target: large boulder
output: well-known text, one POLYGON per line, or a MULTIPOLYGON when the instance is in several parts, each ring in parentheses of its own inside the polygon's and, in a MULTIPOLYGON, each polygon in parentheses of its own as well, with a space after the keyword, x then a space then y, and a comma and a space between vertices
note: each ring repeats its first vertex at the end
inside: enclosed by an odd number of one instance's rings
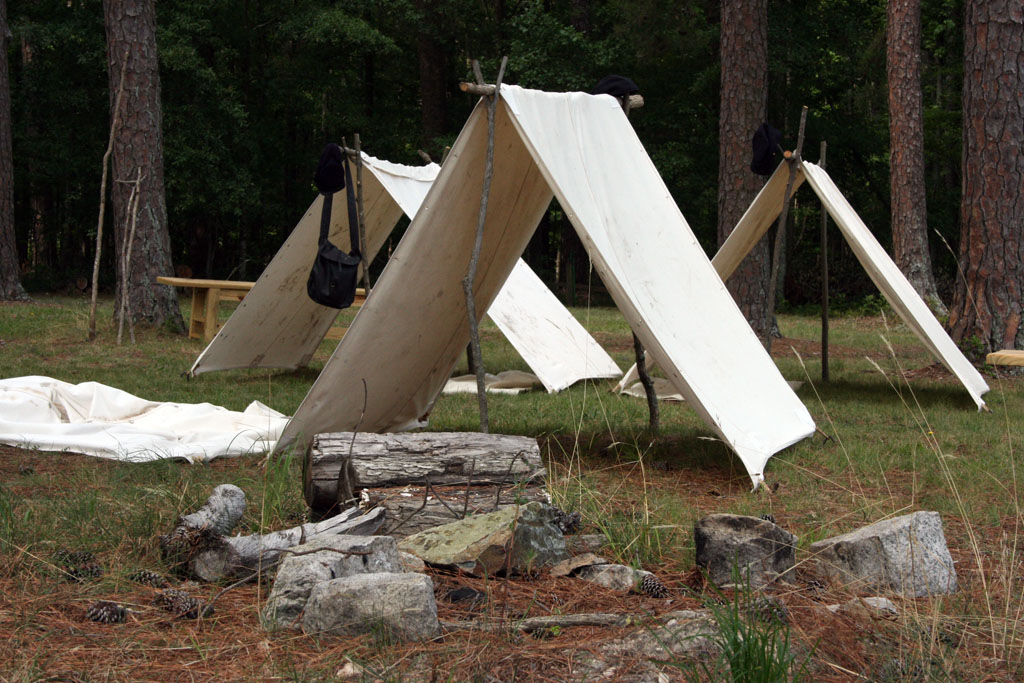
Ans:
POLYGON ((318 584, 311 593, 302 617, 302 630, 307 634, 324 634, 347 635, 375 634, 401 641, 415 641, 431 639, 441 634, 432 580, 424 574, 406 573, 377 573, 356 575, 337 579, 318 584))
POLYGON ((793 568, 795 561, 795 550, 797 537, 769 521, 753 517, 728 514, 712 514, 698 521, 695 526, 696 563, 706 571, 710 580, 720 586, 733 584, 737 578, 752 588, 762 588, 793 568))
POLYGON ((550 507, 536 502, 519 507, 507 507, 494 512, 475 516, 419 532, 402 540, 398 545, 401 550, 416 556, 431 565, 458 569, 478 576, 491 575, 504 571, 513 574, 530 573, 568 558, 564 537, 552 521, 554 513, 550 507))
POLYGON ((380 572, 400 572, 404 571, 395 540, 386 536, 350 536, 341 535, 320 538, 293 548, 294 554, 290 554, 281 562, 269 597, 263 612, 264 622, 270 627, 299 628, 299 620, 311 592, 316 585, 341 577, 380 572))
POLYGON ((931 595, 954 593, 957 589, 956 571, 945 540, 941 519, 937 512, 918 511, 914 513, 878 522, 851 532, 819 541, 808 547, 817 573, 854 591, 889 591, 909 597, 923 597, 931 595))

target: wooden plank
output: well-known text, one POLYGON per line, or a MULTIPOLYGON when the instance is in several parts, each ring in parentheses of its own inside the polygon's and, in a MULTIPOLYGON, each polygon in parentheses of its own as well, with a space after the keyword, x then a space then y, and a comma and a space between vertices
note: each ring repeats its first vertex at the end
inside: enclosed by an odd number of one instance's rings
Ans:
POLYGON ((157 283, 180 287, 203 288, 209 289, 214 288, 224 290, 236 290, 249 291, 255 284, 255 282, 188 278, 184 278, 165 276, 157 276, 157 283))
POLYGON ((1024 366, 1024 350, 1004 349, 996 352, 990 353, 986 356, 986 363, 993 365, 1024 366))

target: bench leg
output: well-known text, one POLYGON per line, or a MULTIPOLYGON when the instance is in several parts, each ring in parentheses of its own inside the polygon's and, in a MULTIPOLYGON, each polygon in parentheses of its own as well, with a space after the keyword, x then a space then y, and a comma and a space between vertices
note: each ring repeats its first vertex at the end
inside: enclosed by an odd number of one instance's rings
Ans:
POLYGON ((206 289, 200 288, 193 288, 189 334, 190 338, 200 339, 204 338, 205 318, 208 298, 206 289))
POLYGON ((218 330, 218 310, 220 299, 220 289, 214 288, 210 288, 208 292, 205 304, 204 327, 204 341, 208 342, 212 341, 218 330))

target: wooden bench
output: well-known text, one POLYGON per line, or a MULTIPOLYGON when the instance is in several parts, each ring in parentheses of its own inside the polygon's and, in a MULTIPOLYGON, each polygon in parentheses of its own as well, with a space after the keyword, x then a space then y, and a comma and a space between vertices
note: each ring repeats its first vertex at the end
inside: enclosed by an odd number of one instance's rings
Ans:
MULTIPOLYGON (((254 285, 254 282, 187 278, 164 276, 160 276, 155 280, 161 284, 192 289, 191 315, 189 329, 189 337, 211 342, 220 326, 218 319, 218 306, 221 301, 231 301, 240 302, 254 285)), ((334 340, 342 338, 346 328, 331 328, 325 338, 334 340)), ((357 291, 353 307, 361 306, 365 299, 365 291, 360 287, 357 291)))
POLYGON ((1024 350, 1005 349, 996 352, 990 353, 986 356, 986 363, 994 365, 1024 366, 1024 350))

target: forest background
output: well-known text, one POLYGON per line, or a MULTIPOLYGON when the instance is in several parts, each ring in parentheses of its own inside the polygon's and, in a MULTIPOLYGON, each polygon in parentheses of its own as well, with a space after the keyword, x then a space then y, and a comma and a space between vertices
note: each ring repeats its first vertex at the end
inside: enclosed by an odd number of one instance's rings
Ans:
MULTIPOLYGON (((634 79, 647 103, 630 121, 709 256, 716 250, 720 59, 720 2, 711 0, 681 3, 670 0, 354 0, 334 3, 182 0, 157 3, 157 34, 162 100, 166 202, 173 264, 194 277, 256 279, 316 194, 311 178, 323 143, 360 133, 364 150, 377 157, 408 164, 422 163, 420 149, 439 162, 477 99, 458 91, 460 80, 472 80, 469 59, 480 58, 485 74, 495 74, 501 54, 510 56, 505 82, 552 91, 589 90, 603 76, 614 73, 634 79)), ((35 0, 10 4, 8 58, 11 85, 16 240, 23 284, 30 292, 67 290, 90 276, 93 263, 101 163, 110 127, 111 93, 101 0, 35 0)), ((885 0, 771 0, 768 9, 768 121, 783 132, 783 147, 795 146, 801 106, 809 107, 804 157, 816 161, 820 141, 828 140, 828 170, 884 246, 891 247, 885 0)), ((949 302, 955 277, 960 224, 964 10, 962 0, 930 0, 921 4, 921 81, 929 238, 939 295, 949 302)), ((571 304, 585 294, 587 256, 555 202, 524 255, 531 266, 571 304)), ((787 236, 781 305, 798 306, 819 301, 819 205, 797 199, 787 236)), ((842 240, 834 238, 829 256, 833 305, 858 305, 874 289, 842 240)), ((108 213, 100 289, 114 287, 112 213, 108 213)), ((387 247, 374 266, 379 271, 387 255, 387 247)))

